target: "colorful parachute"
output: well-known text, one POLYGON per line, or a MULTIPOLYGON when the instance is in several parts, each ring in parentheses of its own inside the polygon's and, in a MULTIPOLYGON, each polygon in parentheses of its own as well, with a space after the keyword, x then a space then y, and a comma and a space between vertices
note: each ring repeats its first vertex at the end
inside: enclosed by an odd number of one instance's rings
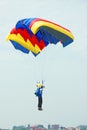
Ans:
POLYGON ((67 29, 59 25, 49 21, 38 18, 26 18, 28 19, 23 19, 18 21, 15 26, 11 31, 9 35, 8 35, 6 39, 11 41, 11 42, 15 48, 20 50, 25 53, 29 53, 30 51, 36 56, 47 46, 49 45, 47 44, 56 44, 60 41, 62 43, 63 47, 64 47, 73 42, 74 38, 74 37, 70 31, 70 30, 67 29))

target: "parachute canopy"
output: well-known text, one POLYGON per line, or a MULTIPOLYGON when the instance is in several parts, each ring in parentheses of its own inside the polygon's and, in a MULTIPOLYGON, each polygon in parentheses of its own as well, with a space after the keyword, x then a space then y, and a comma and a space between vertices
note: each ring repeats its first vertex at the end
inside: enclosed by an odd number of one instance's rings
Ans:
POLYGON ((38 18, 28 18, 20 20, 16 23, 16 25, 15 26, 8 35, 6 39, 11 41, 11 42, 16 49, 20 50, 25 53, 29 53, 31 51, 34 55, 35 56, 36 56, 46 47, 50 44, 58 44, 56 43, 61 42, 63 46, 64 47, 68 45, 73 42, 74 38, 74 37, 70 30, 67 29, 61 26, 50 21, 38 18))

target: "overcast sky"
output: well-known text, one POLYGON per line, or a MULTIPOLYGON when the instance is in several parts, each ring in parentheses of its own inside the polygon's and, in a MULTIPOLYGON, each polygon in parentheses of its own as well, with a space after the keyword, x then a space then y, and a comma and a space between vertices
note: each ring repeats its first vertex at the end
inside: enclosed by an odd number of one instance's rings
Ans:
POLYGON ((59 124, 63 126, 68 127, 72 126, 75 127, 79 125, 83 124, 87 125, 87 0, 1 0, 0 3, 0 128, 11 128, 15 125, 40 124, 46 124, 44 125, 53 124, 59 124), (24 18, 28 18, 31 17, 38 17, 46 19, 54 22, 70 30, 73 34, 75 38, 74 42, 67 47, 63 48, 59 42, 56 46, 50 45, 46 48, 35 58, 32 53, 28 54, 28 55, 14 49, 10 42, 6 42, 6 36, 15 25, 18 20, 24 18), (37 99, 34 94, 36 87, 36 82, 42 80, 43 78, 45 86, 43 97, 43 111, 41 112, 37 110, 37 99))

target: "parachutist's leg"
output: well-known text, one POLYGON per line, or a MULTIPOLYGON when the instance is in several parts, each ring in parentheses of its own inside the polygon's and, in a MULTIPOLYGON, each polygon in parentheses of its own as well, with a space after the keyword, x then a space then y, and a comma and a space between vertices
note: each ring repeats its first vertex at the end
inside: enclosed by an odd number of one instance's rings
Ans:
POLYGON ((40 105, 39 104, 39 96, 38 99, 38 109, 40 105))
POLYGON ((42 97, 38 97, 38 109, 41 110, 42 110, 42 97))

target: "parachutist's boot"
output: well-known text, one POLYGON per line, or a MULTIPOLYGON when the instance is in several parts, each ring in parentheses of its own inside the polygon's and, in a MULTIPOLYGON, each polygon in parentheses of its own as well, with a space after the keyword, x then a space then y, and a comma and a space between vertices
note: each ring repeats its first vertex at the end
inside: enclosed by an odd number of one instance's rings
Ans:
POLYGON ((38 107, 38 110, 44 110, 40 107, 38 107))

